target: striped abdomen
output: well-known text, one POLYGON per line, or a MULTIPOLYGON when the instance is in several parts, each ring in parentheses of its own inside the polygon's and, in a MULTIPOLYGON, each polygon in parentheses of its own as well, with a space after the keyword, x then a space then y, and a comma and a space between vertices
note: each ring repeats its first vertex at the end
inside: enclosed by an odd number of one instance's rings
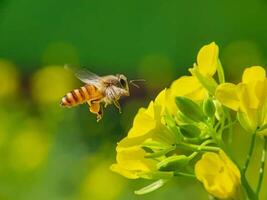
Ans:
POLYGON ((102 95, 96 87, 92 85, 86 85, 78 89, 73 90, 65 95, 62 99, 60 104, 63 106, 70 107, 80 104, 82 104, 88 101, 96 100, 100 100, 102 97, 102 95))

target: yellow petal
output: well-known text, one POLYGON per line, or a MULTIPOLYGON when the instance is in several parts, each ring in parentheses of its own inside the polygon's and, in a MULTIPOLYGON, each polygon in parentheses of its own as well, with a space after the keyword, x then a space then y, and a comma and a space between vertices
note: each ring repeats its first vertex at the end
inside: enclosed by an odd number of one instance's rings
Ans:
POLYGON ((142 136, 148 133, 156 127, 156 122, 154 119, 154 104, 152 101, 149 105, 149 106, 147 109, 141 108, 138 112, 134 119, 133 126, 130 130, 128 134, 129 139, 130 138, 142 136))
POLYGON ((220 151, 219 154, 211 152, 204 154, 200 160, 196 163, 195 167, 195 171, 197 179, 202 182, 205 188, 209 193, 218 198, 223 199, 227 198, 231 198, 235 195, 236 189, 240 184, 240 173, 238 169, 230 159, 226 155, 223 151, 220 151))
POLYGON ((219 49, 215 42, 213 42, 209 44, 202 47, 199 52, 197 58, 197 65, 201 74, 209 76, 213 76, 215 73, 217 69, 219 62, 218 55, 219 53, 219 49))
POLYGON ((247 83, 260 81, 264 81, 266 78, 266 73, 264 69, 265 68, 263 68, 259 66, 254 66, 249 68, 248 69, 247 67, 243 73, 242 80, 243 83, 247 83))
POLYGON ((240 103, 239 98, 237 93, 239 92, 236 85, 231 83, 226 83, 218 86, 215 93, 216 98, 224 105, 236 111, 239 109, 240 103))
POLYGON ((177 96, 185 96, 192 99, 193 100, 197 101, 202 100, 207 96, 207 92, 202 86, 199 81, 195 77, 191 76, 183 76, 173 82, 170 88, 171 90, 171 94, 174 98, 177 96))
POLYGON ((260 107, 265 106, 263 105, 267 103, 267 79, 266 77, 264 81, 257 81, 255 85, 255 94, 258 100, 258 106, 260 107))
POLYGON ((236 165, 228 158, 224 151, 220 150, 219 153, 219 155, 229 169, 238 179, 239 181, 241 177, 241 176, 240 172, 236 165))
POLYGON ((117 173, 127 178, 131 179, 135 179, 139 178, 139 177, 135 171, 131 171, 123 168, 121 165, 117 164, 112 164, 110 168, 112 171, 117 173))
POLYGON ((164 89, 159 93, 155 99, 155 103, 161 105, 165 105, 166 104, 166 100, 167 90, 166 88, 164 89))
POLYGON ((156 165, 157 161, 150 159, 145 158, 146 152, 139 146, 132 146, 128 148, 124 148, 123 150, 117 151, 117 158, 116 156, 117 163, 111 166, 111 170, 120 174, 128 178, 139 178, 141 173, 142 174, 156 170, 156 165))

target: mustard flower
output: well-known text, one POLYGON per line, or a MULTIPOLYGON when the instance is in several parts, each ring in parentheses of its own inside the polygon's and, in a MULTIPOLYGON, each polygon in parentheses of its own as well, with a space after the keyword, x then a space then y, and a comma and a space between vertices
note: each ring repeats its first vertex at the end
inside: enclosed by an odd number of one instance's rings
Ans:
POLYGON ((161 157, 156 161, 155 159, 147 158, 147 153, 143 148, 146 144, 150 144, 151 149, 151 143, 155 147, 154 151, 161 150, 166 148, 170 148, 174 140, 173 136, 164 124, 164 119, 163 119, 166 107, 165 108, 166 94, 166 88, 158 95, 154 102, 152 100, 147 108, 140 108, 137 114, 134 119, 133 125, 129 132, 127 136, 119 142, 116 149, 117 153, 117 158, 116 156, 117 163, 111 166, 111 170, 120 174, 128 178, 132 178, 133 179, 142 177, 145 178, 154 178, 152 174, 161 174, 157 172, 157 163, 161 161, 161 157))
MULTIPOLYGON (((199 81, 198 77, 194 75, 194 72, 192 76, 183 76, 179 78, 173 82, 170 88, 172 97, 180 96, 184 96, 197 101, 203 100, 208 94, 208 93, 207 89, 203 87, 203 84, 199 81)), ((215 74, 219 64, 219 57, 218 59, 219 50, 218 46, 213 42, 209 44, 202 47, 198 53, 197 58, 197 63, 194 64, 194 68, 191 69, 190 72, 197 71, 199 74, 207 79, 209 79, 215 74)))
POLYGON ((139 146, 133 146, 128 148, 120 149, 120 144, 118 144, 117 151, 117 163, 111 166, 111 170, 127 178, 132 179, 136 179, 141 177, 147 173, 149 173, 156 170, 156 166, 157 162, 154 160, 145 158, 146 152, 139 146))
MULTIPOLYGON (((216 98, 224 105, 228 107, 233 110, 238 112, 238 118, 241 124, 247 131, 251 132, 255 132, 259 128, 267 124, 267 82, 266 73, 263 67, 258 66, 254 66, 244 70, 242 78, 242 82, 236 85, 231 83, 220 84, 216 90, 216 98)), ((267 133, 265 130, 265 136, 267 133)))
POLYGON ((209 193, 215 197, 222 199, 232 198, 235 199, 239 188, 241 183, 241 176, 239 171, 235 164, 229 159, 223 151, 219 151, 219 153, 210 152, 203 154, 202 158, 196 163, 195 168, 195 172, 197 179, 203 183, 205 188, 209 193))

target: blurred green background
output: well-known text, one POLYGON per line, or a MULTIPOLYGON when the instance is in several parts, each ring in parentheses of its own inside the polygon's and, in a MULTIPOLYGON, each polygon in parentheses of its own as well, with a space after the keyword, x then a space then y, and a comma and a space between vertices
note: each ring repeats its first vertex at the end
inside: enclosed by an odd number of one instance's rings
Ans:
MULTIPOLYGON (((265 65, 267 60, 267 0, 253 0, 220 1, 208 0, 201 1, 143 0, 126 1, 120 0, 78 0, 74 1, 56 0, 37 1, 31 0, 0 0, 0 156, 0 199, 8 200, 125 200, 198 199, 208 199, 207 195, 200 184, 193 180, 177 178, 156 192, 143 196, 134 196, 133 191, 146 185, 150 181, 136 180, 128 180, 109 171, 109 165, 115 161, 115 144, 127 134, 138 108, 146 105, 162 89, 169 86, 172 81, 181 75, 188 74, 187 69, 194 63, 199 48, 214 40, 220 47, 220 57, 229 81, 239 82, 243 68, 253 65, 265 65), (123 113, 119 114, 112 105, 104 111, 104 119, 97 124, 94 115, 90 114, 86 105, 68 109, 61 108, 59 104, 61 97, 70 90, 81 85, 72 74, 62 68, 65 63, 86 67, 99 75, 123 73, 130 79, 143 78, 147 80, 140 90, 131 88, 131 97, 122 100, 123 113)), ((233 149, 235 157, 241 164, 245 157, 249 136, 237 130, 235 135, 233 149)), ((253 165, 249 170, 249 177, 255 186, 261 141, 258 141, 258 149, 254 155, 253 165)), ((265 178, 261 199, 267 199, 267 178, 265 178)))

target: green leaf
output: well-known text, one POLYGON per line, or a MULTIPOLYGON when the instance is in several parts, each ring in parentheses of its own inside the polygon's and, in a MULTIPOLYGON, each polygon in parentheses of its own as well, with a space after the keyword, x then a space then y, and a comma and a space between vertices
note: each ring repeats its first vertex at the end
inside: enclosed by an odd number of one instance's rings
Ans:
POLYGON ((182 96, 179 96, 175 98, 176 103, 179 109, 184 115, 192 120, 197 122, 202 121, 204 121, 205 117, 202 111, 202 110, 199 105, 190 99, 182 96))
POLYGON ((143 195, 154 191, 162 187, 168 180, 164 179, 161 179, 145 187, 140 189, 140 190, 135 191, 134 193, 138 195, 143 195))

